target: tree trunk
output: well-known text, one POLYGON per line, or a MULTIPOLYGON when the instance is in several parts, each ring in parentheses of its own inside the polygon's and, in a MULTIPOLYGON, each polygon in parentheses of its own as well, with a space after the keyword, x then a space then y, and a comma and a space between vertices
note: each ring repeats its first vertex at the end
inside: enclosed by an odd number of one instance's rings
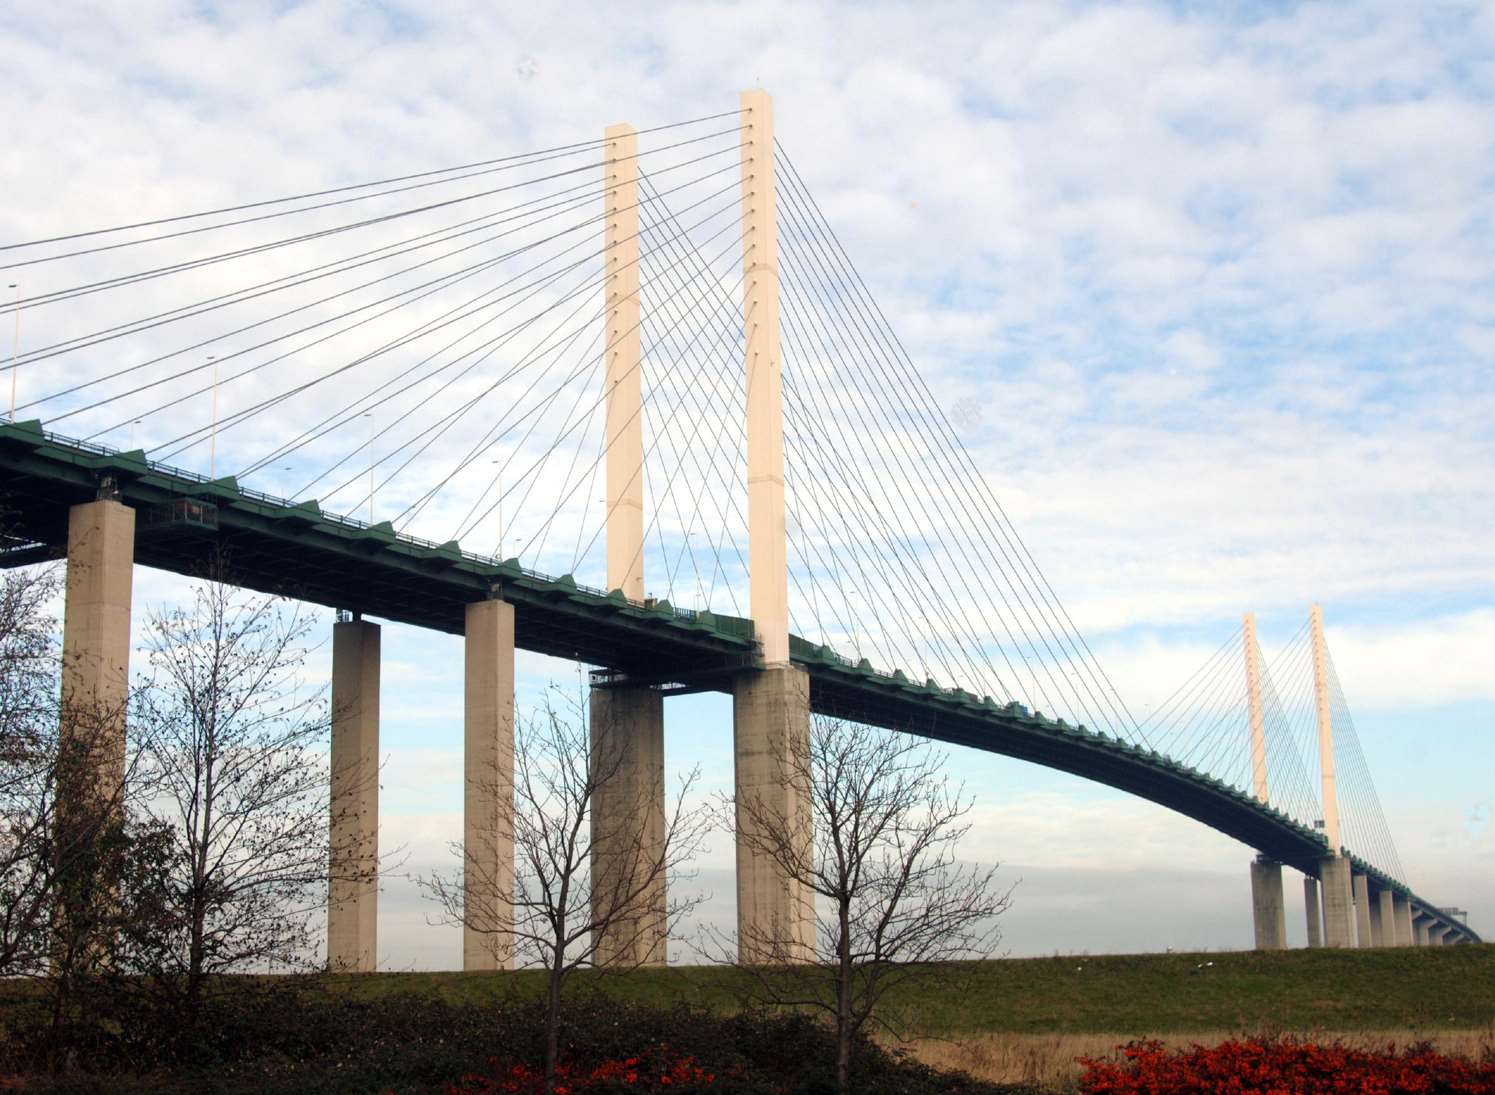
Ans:
POLYGON ((546 1020, 545 1081, 546 1095, 554 1095, 558 1052, 558 1034, 561 978, 562 974, 561 953, 558 947, 550 972, 547 997, 546 1020))
POLYGON ((849 899, 843 896, 839 903, 839 923, 836 1028, 837 1043, 836 1086, 840 1095, 846 1095, 850 1090, 849 1081, 852 1032, 851 1009, 852 977, 849 932, 849 899))
POLYGON ((203 947, 205 914, 200 885, 194 887, 190 915, 191 919, 186 994, 187 1011, 190 1017, 199 996, 204 960, 203 947))

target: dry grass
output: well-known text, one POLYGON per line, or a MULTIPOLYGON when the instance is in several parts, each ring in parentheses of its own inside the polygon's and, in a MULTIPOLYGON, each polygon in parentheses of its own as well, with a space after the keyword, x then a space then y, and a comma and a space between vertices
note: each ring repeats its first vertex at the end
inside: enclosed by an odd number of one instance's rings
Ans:
MULTIPOLYGON (((1031 1085, 1045 1091, 1062 1092, 1073 1091, 1081 1071, 1078 1057, 1104 1057, 1135 1037, 1130 1035, 985 1033, 941 1039, 916 1039, 902 1047, 933 1067, 959 1069, 979 1079, 1000 1083, 1031 1085)), ((1442 1053, 1479 1060, 1484 1054, 1495 1056, 1495 1025, 1477 1030, 1336 1032, 1318 1030, 1298 1035, 1320 1043, 1338 1041, 1351 1046, 1369 1049, 1401 1048, 1413 1043, 1428 1040, 1442 1053)), ((1158 1040, 1172 1047, 1186 1047, 1196 1043, 1210 1045, 1241 1035, 1243 1031, 1219 1031, 1161 1035, 1158 1040)))

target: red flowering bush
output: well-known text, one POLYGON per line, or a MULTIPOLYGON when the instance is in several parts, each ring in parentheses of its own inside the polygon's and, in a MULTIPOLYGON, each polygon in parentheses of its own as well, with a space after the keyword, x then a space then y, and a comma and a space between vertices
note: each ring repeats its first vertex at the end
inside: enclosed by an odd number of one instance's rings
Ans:
MULTIPOLYGON (((667 1045, 660 1044, 642 1055, 606 1061, 589 1069, 557 1066, 556 1095, 601 1095, 612 1092, 664 1092, 687 1093, 716 1088, 718 1079, 714 1072, 698 1065, 694 1057, 673 1054, 667 1045)), ((521 1064, 507 1064, 493 1057, 488 1073, 466 1075, 459 1084, 448 1085, 445 1095, 544 1095, 544 1071, 521 1064)))
POLYGON ((1426 1042, 1408 1047, 1399 1053, 1390 1048, 1382 1052, 1353 1049, 1340 1044, 1320 1045, 1289 1039, 1233 1039, 1212 1047, 1196 1046, 1171 1051, 1158 1041, 1134 1041, 1121 1049, 1121 1059, 1080 1059, 1086 1070, 1079 1084, 1084 1095, 1171 1095, 1207 1091, 1293 1095, 1484 1095, 1495 1092, 1495 1062, 1478 1063, 1437 1054, 1426 1042))

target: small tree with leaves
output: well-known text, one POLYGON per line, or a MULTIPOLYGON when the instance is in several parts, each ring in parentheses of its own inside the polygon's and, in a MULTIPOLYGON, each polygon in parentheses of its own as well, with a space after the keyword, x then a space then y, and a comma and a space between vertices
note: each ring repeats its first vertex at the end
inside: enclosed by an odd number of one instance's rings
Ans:
POLYGON ((683 775, 668 802, 658 778, 639 771, 625 739, 628 727, 605 718, 588 720, 580 702, 551 687, 538 710, 515 724, 513 783, 489 788, 513 805, 496 845, 513 844, 514 870, 511 887, 503 869, 469 856, 466 860, 467 878, 434 873, 420 884, 440 906, 443 920, 490 936, 492 949, 547 972, 545 1077, 547 1092, 555 1089, 563 988, 576 969, 621 970, 664 961, 664 942, 701 898, 657 898, 669 879, 679 876, 699 849, 711 825, 711 810, 689 803, 699 770, 683 775), (493 892, 496 888, 513 899, 495 910, 478 909, 467 892, 493 892), (605 826, 598 826, 597 806, 607 801, 605 826))
POLYGON ((932 978, 958 992, 959 961, 990 956, 999 939, 996 918, 1009 904, 1010 891, 998 888, 995 868, 964 864, 956 858, 956 847, 969 829, 970 799, 943 774, 945 759, 926 740, 829 718, 815 717, 807 744, 778 760, 786 780, 807 789, 813 836, 766 796, 743 796, 723 803, 738 823, 739 838, 755 853, 769 858, 787 882, 814 896, 816 926, 815 959, 806 965, 802 944, 756 931, 734 948, 716 947, 724 954, 747 954, 752 962, 743 965, 759 998, 774 1005, 818 1009, 831 1017, 837 1037, 836 1083, 838 1092, 851 1091, 852 1047, 870 1022, 899 1033, 898 1019, 883 1006, 891 990, 916 978, 932 978))

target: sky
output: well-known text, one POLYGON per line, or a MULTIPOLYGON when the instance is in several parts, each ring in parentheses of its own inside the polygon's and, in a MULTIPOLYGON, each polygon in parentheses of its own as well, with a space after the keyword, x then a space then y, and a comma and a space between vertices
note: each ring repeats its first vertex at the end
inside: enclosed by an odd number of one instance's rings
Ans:
MULTIPOLYGON (((0 12, 0 71, 7 73, 0 240, 15 241, 381 178, 593 139, 613 121, 646 127, 735 110, 740 90, 761 86, 774 96, 777 133, 932 391, 1129 707, 1143 717, 1255 611, 1268 656, 1298 631, 1312 602, 1324 606, 1330 646, 1402 861, 1417 892, 1466 909, 1475 928, 1495 933, 1495 672, 1495 574, 1490 527, 1495 491, 1495 6, 1475 4, 840 4, 542 5, 293 3, 60 5, 17 0, 0 12)), ((1015 888, 1002 946, 1013 955, 1249 945, 1248 848, 1150 804, 1037 767, 964 751, 950 760, 977 802, 963 856, 1000 864, 1015 888)), ((455 639, 388 625, 383 666, 381 843, 416 873, 445 865, 461 824, 460 650, 455 639)), ((389 877, 381 899, 379 960, 385 968, 451 968, 461 947, 405 879, 389 877)), ((711 694, 668 701, 667 765, 701 765, 707 791, 731 785, 730 701, 711 694)), ((731 845, 719 837, 700 863, 708 916, 730 915, 731 845)), ((550 680, 577 681, 575 666, 521 655, 521 707, 550 680)), ((136 604, 163 604, 182 595, 177 578, 141 571, 136 604)), ((1301 891, 1288 879, 1290 941, 1302 942, 1301 891)), ((22 351, 49 321, 23 316, 22 351)), ((294 416, 230 447, 292 429, 294 416)), ((308 666, 325 680, 328 646, 308 666)))

